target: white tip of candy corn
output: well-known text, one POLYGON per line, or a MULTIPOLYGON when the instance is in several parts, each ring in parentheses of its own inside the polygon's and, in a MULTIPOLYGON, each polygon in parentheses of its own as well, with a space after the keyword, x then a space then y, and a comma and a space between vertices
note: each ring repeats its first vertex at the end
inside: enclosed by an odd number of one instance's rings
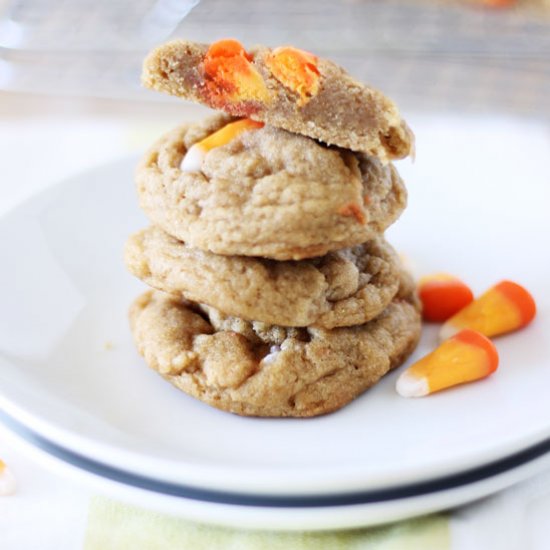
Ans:
POLYGON ((7 496, 15 493, 17 488, 16 478, 8 467, 4 465, 0 472, 0 496, 7 496))
POLYGON ((181 163, 180 167, 181 171, 186 172, 197 172, 201 170, 202 164, 205 156, 205 152, 202 148, 195 144, 187 151, 181 163))
POLYGON ((439 338, 441 342, 442 342, 452 337, 460 331, 461 329, 456 327, 451 323, 446 323, 442 325, 442 326, 439 333, 439 338))
POLYGON ((403 397, 421 397, 429 394, 429 386, 427 381, 424 377, 420 378, 409 372, 407 370, 401 374, 396 383, 396 392, 403 397))

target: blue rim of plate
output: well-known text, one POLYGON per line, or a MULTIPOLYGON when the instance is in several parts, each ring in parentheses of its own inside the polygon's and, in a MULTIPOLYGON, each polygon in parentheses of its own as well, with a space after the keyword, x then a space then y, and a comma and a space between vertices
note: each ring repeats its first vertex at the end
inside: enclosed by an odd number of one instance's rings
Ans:
POLYGON ((0 422, 23 440, 59 460, 88 473, 135 488, 173 497, 177 497, 210 503, 241 506, 275 508, 312 508, 333 507, 388 502, 439 493, 487 480, 529 463, 550 453, 550 438, 513 454, 469 470, 427 481, 392 488, 339 494, 298 496, 294 495, 255 495, 231 492, 216 491, 157 480, 110 466, 83 456, 54 443, 26 427, 0 409, 0 422))

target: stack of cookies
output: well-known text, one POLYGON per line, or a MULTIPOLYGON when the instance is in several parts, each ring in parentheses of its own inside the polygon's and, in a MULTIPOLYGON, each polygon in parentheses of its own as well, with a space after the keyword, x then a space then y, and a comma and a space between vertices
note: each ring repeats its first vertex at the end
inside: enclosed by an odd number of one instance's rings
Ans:
POLYGON ((331 412, 348 403, 405 360, 415 347, 420 333, 420 316, 414 283, 383 235, 385 229, 399 217, 406 204, 406 189, 390 161, 410 154, 414 138, 392 102, 379 92, 361 84, 333 63, 292 47, 244 49, 236 40, 224 40, 208 45, 177 41, 159 47, 145 60, 143 82, 147 87, 199 102, 220 112, 198 124, 184 124, 162 137, 145 156, 136 173, 140 205, 154 225, 129 238, 125 257, 128 270, 153 288, 137 299, 130 311, 131 328, 139 351, 151 367, 181 390, 213 406, 242 415, 307 417, 331 412))

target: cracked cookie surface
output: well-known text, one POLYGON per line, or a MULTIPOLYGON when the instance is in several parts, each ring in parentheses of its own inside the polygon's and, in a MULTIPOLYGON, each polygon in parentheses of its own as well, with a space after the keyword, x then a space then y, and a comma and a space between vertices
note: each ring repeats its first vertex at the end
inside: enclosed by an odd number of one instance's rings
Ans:
POLYGON ((138 168, 136 176, 140 205, 153 223, 190 246, 224 255, 260 256, 280 260, 296 260, 323 255, 327 252, 356 245, 376 237, 398 218, 406 204, 406 190, 395 168, 364 155, 324 146, 312 139, 267 126, 257 130, 244 132, 228 143, 206 152, 200 172, 182 172, 180 166, 182 159, 189 148, 226 124, 232 118, 218 115, 197 124, 182 126, 162 137, 147 154, 138 168))
POLYGON ((415 295, 406 293, 404 288, 377 318, 363 325, 334 329, 283 327, 249 322, 222 314, 215 309, 182 300, 158 291, 148 291, 136 300, 130 309, 130 323, 138 350, 149 366, 182 391, 214 407, 241 415, 277 417, 308 417, 332 412, 347 404, 373 385, 390 370, 400 365, 415 348, 421 331, 419 308, 415 295))
POLYGON ((289 46, 272 49, 260 46, 245 50, 241 44, 232 40, 220 41, 211 45, 176 40, 160 46, 149 54, 143 65, 142 82, 146 87, 200 103, 235 116, 249 117, 286 130, 308 136, 343 148, 364 152, 385 161, 410 154, 414 146, 414 137, 393 102, 377 90, 356 80, 335 63, 289 46))
POLYGON ((303 326, 314 325, 326 328, 364 324, 381 313, 397 293, 400 285, 414 286, 410 276, 402 267, 392 247, 381 237, 360 245, 308 260, 279 262, 260 258, 237 256, 222 256, 191 248, 156 227, 151 227, 131 236, 126 245, 125 262, 129 271, 150 286, 169 293, 179 293, 186 299, 210 305, 226 313, 245 319, 286 326, 303 326))

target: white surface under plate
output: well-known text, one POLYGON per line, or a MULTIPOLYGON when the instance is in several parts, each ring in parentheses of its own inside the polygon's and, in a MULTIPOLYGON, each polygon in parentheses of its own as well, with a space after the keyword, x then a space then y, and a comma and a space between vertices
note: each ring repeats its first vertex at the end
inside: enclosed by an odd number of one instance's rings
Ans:
MULTIPOLYGON (((81 175, 45 191, 0 220, 0 288, 0 409, 27 427, 64 448, 108 465, 148 477, 197 488, 257 495, 329 495, 395 487, 457 473, 498 459, 550 437, 550 339, 549 302, 550 264, 545 242, 550 231, 547 141, 536 125, 525 127, 524 135, 511 133, 505 122, 416 120, 419 156, 415 165, 399 164, 410 191, 409 209, 388 235, 391 241, 412 260, 419 272, 448 271, 466 279, 478 293, 504 277, 519 281, 533 292, 539 305, 539 316, 527 330, 497 340, 501 361, 499 372, 485 381, 417 400, 400 398, 394 390, 397 371, 341 411, 309 420, 240 418, 209 407, 179 392, 147 367, 134 349, 127 323, 127 306, 143 287, 125 271, 121 256, 126 236, 147 224, 138 209, 132 181, 135 159, 127 159, 81 175)), ((435 330, 426 330, 413 360, 435 346, 435 330)))

